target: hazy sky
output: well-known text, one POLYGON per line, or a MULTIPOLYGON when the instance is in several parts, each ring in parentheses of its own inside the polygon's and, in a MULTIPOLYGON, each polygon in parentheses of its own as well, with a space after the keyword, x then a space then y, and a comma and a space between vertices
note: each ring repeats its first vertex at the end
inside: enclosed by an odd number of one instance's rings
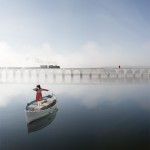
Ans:
POLYGON ((131 66, 140 65, 150 66, 150 0, 0 0, 0 66, 38 66, 41 64, 48 64, 53 63, 61 66, 62 67, 91 67, 114 66, 131 66))

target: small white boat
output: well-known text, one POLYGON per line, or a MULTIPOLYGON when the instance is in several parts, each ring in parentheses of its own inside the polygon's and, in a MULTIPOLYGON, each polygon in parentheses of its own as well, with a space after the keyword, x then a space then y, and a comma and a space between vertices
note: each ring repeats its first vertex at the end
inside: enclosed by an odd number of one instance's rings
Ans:
POLYGON ((36 100, 32 101, 33 102, 28 103, 25 109, 26 122, 29 123, 35 120, 45 116, 53 112, 54 108, 55 110, 57 106, 56 105, 56 96, 52 94, 53 95, 49 95, 42 97, 41 105, 39 107, 37 104, 36 100))
POLYGON ((56 108, 55 106, 57 105, 53 106, 53 108, 52 113, 49 114, 41 118, 35 120, 29 123, 27 123, 28 134, 29 133, 30 133, 38 131, 46 127, 51 124, 54 120, 56 116, 56 114, 58 110, 57 106, 56 108))

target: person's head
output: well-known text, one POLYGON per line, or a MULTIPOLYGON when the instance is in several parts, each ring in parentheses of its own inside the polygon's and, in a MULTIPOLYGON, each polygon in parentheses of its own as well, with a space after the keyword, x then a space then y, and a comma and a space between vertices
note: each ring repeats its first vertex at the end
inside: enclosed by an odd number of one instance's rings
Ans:
POLYGON ((39 89, 41 89, 41 86, 39 85, 35 86, 39 89))

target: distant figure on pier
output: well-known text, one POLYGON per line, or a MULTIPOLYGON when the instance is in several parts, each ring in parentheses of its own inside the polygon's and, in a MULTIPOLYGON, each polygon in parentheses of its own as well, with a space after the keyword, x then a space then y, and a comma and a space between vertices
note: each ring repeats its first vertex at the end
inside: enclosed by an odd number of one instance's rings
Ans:
POLYGON ((39 107, 41 104, 40 100, 41 102, 42 100, 42 91, 50 91, 46 89, 42 89, 40 85, 37 85, 35 89, 32 90, 36 91, 36 100, 38 104, 39 107))
POLYGON ((120 70, 120 65, 118 67, 120 70))

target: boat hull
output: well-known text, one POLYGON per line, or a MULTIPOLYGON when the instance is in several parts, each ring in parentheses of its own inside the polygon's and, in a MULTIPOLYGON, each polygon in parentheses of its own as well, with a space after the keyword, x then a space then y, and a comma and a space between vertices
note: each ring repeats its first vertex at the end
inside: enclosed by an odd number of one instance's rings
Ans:
MULTIPOLYGON (((53 104, 53 105, 46 109, 42 110, 31 110, 33 111, 29 110, 28 111, 28 106, 36 101, 32 101, 29 105, 28 103, 25 110, 24 109, 25 112, 26 122, 29 123, 35 120, 43 117, 47 115, 52 113, 54 110, 54 108, 55 110, 57 106, 56 105, 56 98, 52 97, 54 103, 53 104)), ((45 96, 44 98, 46 98, 45 96)))
POLYGON ((43 117, 36 119, 36 120, 29 123, 27 123, 28 134, 29 133, 31 133, 42 129, 46 127, 50 124, 52 123, 56 116, 57 111, 58 111, 57 107, 53 109, 52 113, 49 114, 43 117))

